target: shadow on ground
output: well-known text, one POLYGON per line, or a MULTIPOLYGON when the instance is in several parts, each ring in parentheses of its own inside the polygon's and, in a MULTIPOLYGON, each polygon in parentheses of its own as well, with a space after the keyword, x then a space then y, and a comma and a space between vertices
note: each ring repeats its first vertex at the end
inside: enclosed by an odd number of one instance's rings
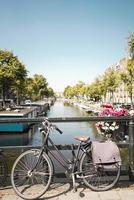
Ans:
MULTIPOLYGON (((63 196, 61 195, 66 195, 70 192, 72 195, 73 193, 73 188, 72 183, 71 181, 67 179, 57 178, 58 179, 54 179, 53 183, 51 184, 49 190, 39 199, 41 200, 58 199, 58 197, 63 196)), ((112 190, 123 190, 127 189, 134 190, 134 182, 128 181, 119 181, 118 183, 112 190)), ((77 193, 79 197, 84 198, 85 196, 85 192, 91 191, 90 189, 85 186, 82 182, 78 182, 77 185, 77 189, 78 187, 77 193)), ((4 194, 7 191, 12 189, 12 186, 10 180, 10 176, 4 187, 0 187, 0 193, 4 194)))

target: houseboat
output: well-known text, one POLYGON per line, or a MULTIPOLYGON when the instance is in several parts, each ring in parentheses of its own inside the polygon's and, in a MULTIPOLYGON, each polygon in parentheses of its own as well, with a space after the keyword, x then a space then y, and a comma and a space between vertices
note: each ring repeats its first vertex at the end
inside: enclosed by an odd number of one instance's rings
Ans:
MULTIPOLYGON (((9 118, 7 119, 12 118, 10 119, 15 118, 32 118, 37 116, 37 112, 38 112, 36 107, 17 107, 19 108, 15 108, 10 110, 11 109, 5 109, 7 110, 0 111, 0 119, 5 118, 3 119, 9 118)), ((11 133, 10 132, 16 133, 14 132, 22 132, 26 131, 29 127, 29 124, 20 122, 21 123, 15 122, 17 123, 0 123, 0 132, 4 133, 4 132, 8 133, 7 132, 11 133)))

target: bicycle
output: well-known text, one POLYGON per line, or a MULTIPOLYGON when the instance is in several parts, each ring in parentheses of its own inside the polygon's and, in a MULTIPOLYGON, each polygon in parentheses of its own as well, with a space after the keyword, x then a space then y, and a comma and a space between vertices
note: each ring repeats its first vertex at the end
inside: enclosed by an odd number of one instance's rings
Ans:
POLYGON ((120 165, 116 161, 112 163, 108 163, 107 165, 99 164, 94 164, 92 157, 92 142, 89 137, 84 136, 80 137, 75 137, 76 140, 79 141, 78 148, 75 153, 74 145, 72 145, 72 159, 68 160, 56 146, 50 137, 51 130, 55 130, 62 134, 62 131, 55 125, 51 123, 46 119, 42 124, 42 128, 39 129, 44 136, 43 144, 41 149, 32 149, 25 152, 20 155, 15 162, 12 169, 11 176, 11 181, 13 188, 17 195, 24 199, 30 200, 39 198, 48 190, 54 174, 54 166, 52 161, 50 155, 56 159, 64 168, 66 170, 65 174, 72 179, 73 185, 74 190, 77 191, 76 183, 76 179, 82 179, 86 185, 90 188, 95 191, 102 191, 107 190, 113 187, 117 182, 119 178, 120 174, 120 165), (53 147, 57 154, 50 148, 53 147))
POLYGON ((4 185, 6 182, 8 174, 8 169, 6 159, 3 153, 3 151, 4 150, 0 149, 0 186, 4 186, 4 185))

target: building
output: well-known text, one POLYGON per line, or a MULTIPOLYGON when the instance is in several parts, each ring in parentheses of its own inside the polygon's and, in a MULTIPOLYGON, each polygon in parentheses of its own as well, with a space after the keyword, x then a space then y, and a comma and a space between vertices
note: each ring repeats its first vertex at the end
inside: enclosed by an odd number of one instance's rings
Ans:
MULTIPOLYGON (((122 81, 119 86, 118 86, 113 94, 113 103, 121 103, 126 104, 131 103, 131 100, 129 95, 126 89, 124 82, 122 81)), ((125 69, 127 65, 127 58, 124 58, 122 59, 117 63, 111 66, 112 67, 114 67, 117 72, 118 73, 125 70, 125 69)), ((106 101, 109 102, 111 98, 110 99, 111 95, 109 91, 106 96, 106 101)), ((134 94, 133 96, 133 101, 134 99, 134 94)))

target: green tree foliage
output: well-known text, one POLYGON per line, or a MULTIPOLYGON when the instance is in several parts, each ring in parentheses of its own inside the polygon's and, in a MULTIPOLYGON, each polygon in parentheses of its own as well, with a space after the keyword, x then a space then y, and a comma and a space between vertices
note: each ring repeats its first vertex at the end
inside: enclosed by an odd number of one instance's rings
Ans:
POLYGON ((3 100, 3 104, 5 104, 5 98, 9 96, 9 94, 14 93, 17 97, 18 99, 19 95, 23 92, 23 87, 25 78, 27 75, 27 70, 26 70, 24 65, 19 61, 18 57, 13 55, 13 53, 5 50, 0 50, 0 87, 1 95, 3 100))
POLYGON ((86 86, 84 82, 80 81, 74 86, 67 86, 64 91, 64 96, 67 98, 74 98, 72 97, 78 98, 82 98, 86 93, 86 86))
POLYGON ((13 55, 13 53, 5 50, 0 50, 0 93, 1 97, 3 100, 3 104, 5 107, 5 98, 7 98, 11 96, 17 99, 17 104, 19 104, 21 100, 28 98, 32 100, 38 100, 44 98, 44 96, 47 97, 54 96, 54 92, 52 88, 48 87, 48 84, 46 78, 42 75, 36 74, 31 78, 26 76, 28 72, 23 64, 19 61, 18 57, 13 55))
POLYGON ((129 94, 131 101, 131 105, 132 109, 134 107, 133 104, 133 95, 134 79, 134 33, 133 33, 129 36, 128 41, 128 46, 130 57, 128 60, 126 68, 121 74, 121 79, 125 84, 127 90, 129 94))
POLYGON ((118 87, 119 83, 119 76, 116 70, 112 67, 108 68, 105 72, 103 76, 103 79, 102 84, 104 88, 103 87, 103 91, 105 95, 106 91, 110 93, 110 100, 112 103, 113 99, 113 95, 116 88, 118 87))
POLYGON ((125 72, 118 72, 112 67, 108 68, 101 77, 97 78, 93 83, 86 85, 81 81, 79 81, 76 85, 72 87, 70 86, 66 87, 64 91, 64 95, 69 98, 76 97, 83 97, 84 95, 88 98, 93 99, 96 101, 101 100, 102 97, 106 98, 106 95, 108 91, 110 94, 110 101, 113 102, 113 98, 114 92, 121 82, 122 81, 125 83, 126 87, 131 99, 131 103, 133 107, 133 101, 134 81, 134 33, 133 33, 129 36, 128 41, 128 46, 130 57, 128 60, 126 68, 124 71, 125 72))
POLYGON ((75 96, 75 92, 74 87, 68 86, 67 86, 64 91, 64 96, 67 98, 71 98, 75 96))
POLYGON ((78 97, 78 98, 83 96, 85 92, 85 83, 81 81, 79 81, 74 87, 74 92, 76 97, 78 97))
POLYGON ((43 99, 45 97, 53 97, 55 95, 53 89, 49 87, 48 88, 48 84, 46 78, 42 75, 36 74, 32 77, 30 77, 26 79, 25 84, 25 97, 34 101, 37 100, 43 99))
POLYGON ((105 77, 103 74, 99 79, 99 85, 100 91, 99 89, 101 96, 101 100, 103 97, 105 102, 106 100, 106 95, 108 91, 108 89, 105 82, 105 77))
POLYGON ((102 97, 101 90, 101 82, 99 78, 96 78, 96 79, 93 83, 89 85, 88 90, 89 95, 90 99, 96 102, 97 101, 101 100, 101 95, 102 97))
POLYGON ((50 87, 48 87, 47 90, 46 96, 49 97, 54 97, 55 95, 54 90, 50 87))
POLYGON ((36 74, 33 76, 32 83, 32 91, 33 89, 32 94, 32 99, 35 100, 42 99, 44 96, 45 95, 47 94, 47 88, 48 84, 45 77, 42 75, 36 74))
POLYGON ((30 77, 28 77, 27 79, 26 77, 24 90, 25 98, 27 99, 31 99, 32 101, 33 89, 33 79, 30 77))
POLYGON ((12 88, 13 92, 16 96, 17 100, 17 105, 19 105, 21 100, 23 97, 24 96, 25 96, 24 90, 26 77, 27 77, 27 70, 26 70, 24 65, 20 63, 19 65, 19 62, 17 67, 16 65, 16 73, 14 79, 13 85, 12 88))
POLYGON ((127 92, 128 91, 130 98, 131 102, 131 106, 133 109, 133 95, 134 79, 134 58, 129 58, 131 59, 128 59, 127 65, 125 70, 120 74, 121 78, 121 79, 125 84, 127 92))
POLYGON ((64 91, 64 96, 68 98, 74 98, 72 97, 82 98, 85 96, 89 99, 96 101, 97 101, 101 100, 103 96, 105 97, 107 92, 110 92, 111 94, 111 102, 113 99, 113 94, 115 90, 119 84, 119 76, 117 72, 114 68, 108 68, 103 75, 96 78, 94 82, 90 84, 86 85, 84 82, 80 81, 74 86, 73 87, 69 86, 66 87, 64 91))

